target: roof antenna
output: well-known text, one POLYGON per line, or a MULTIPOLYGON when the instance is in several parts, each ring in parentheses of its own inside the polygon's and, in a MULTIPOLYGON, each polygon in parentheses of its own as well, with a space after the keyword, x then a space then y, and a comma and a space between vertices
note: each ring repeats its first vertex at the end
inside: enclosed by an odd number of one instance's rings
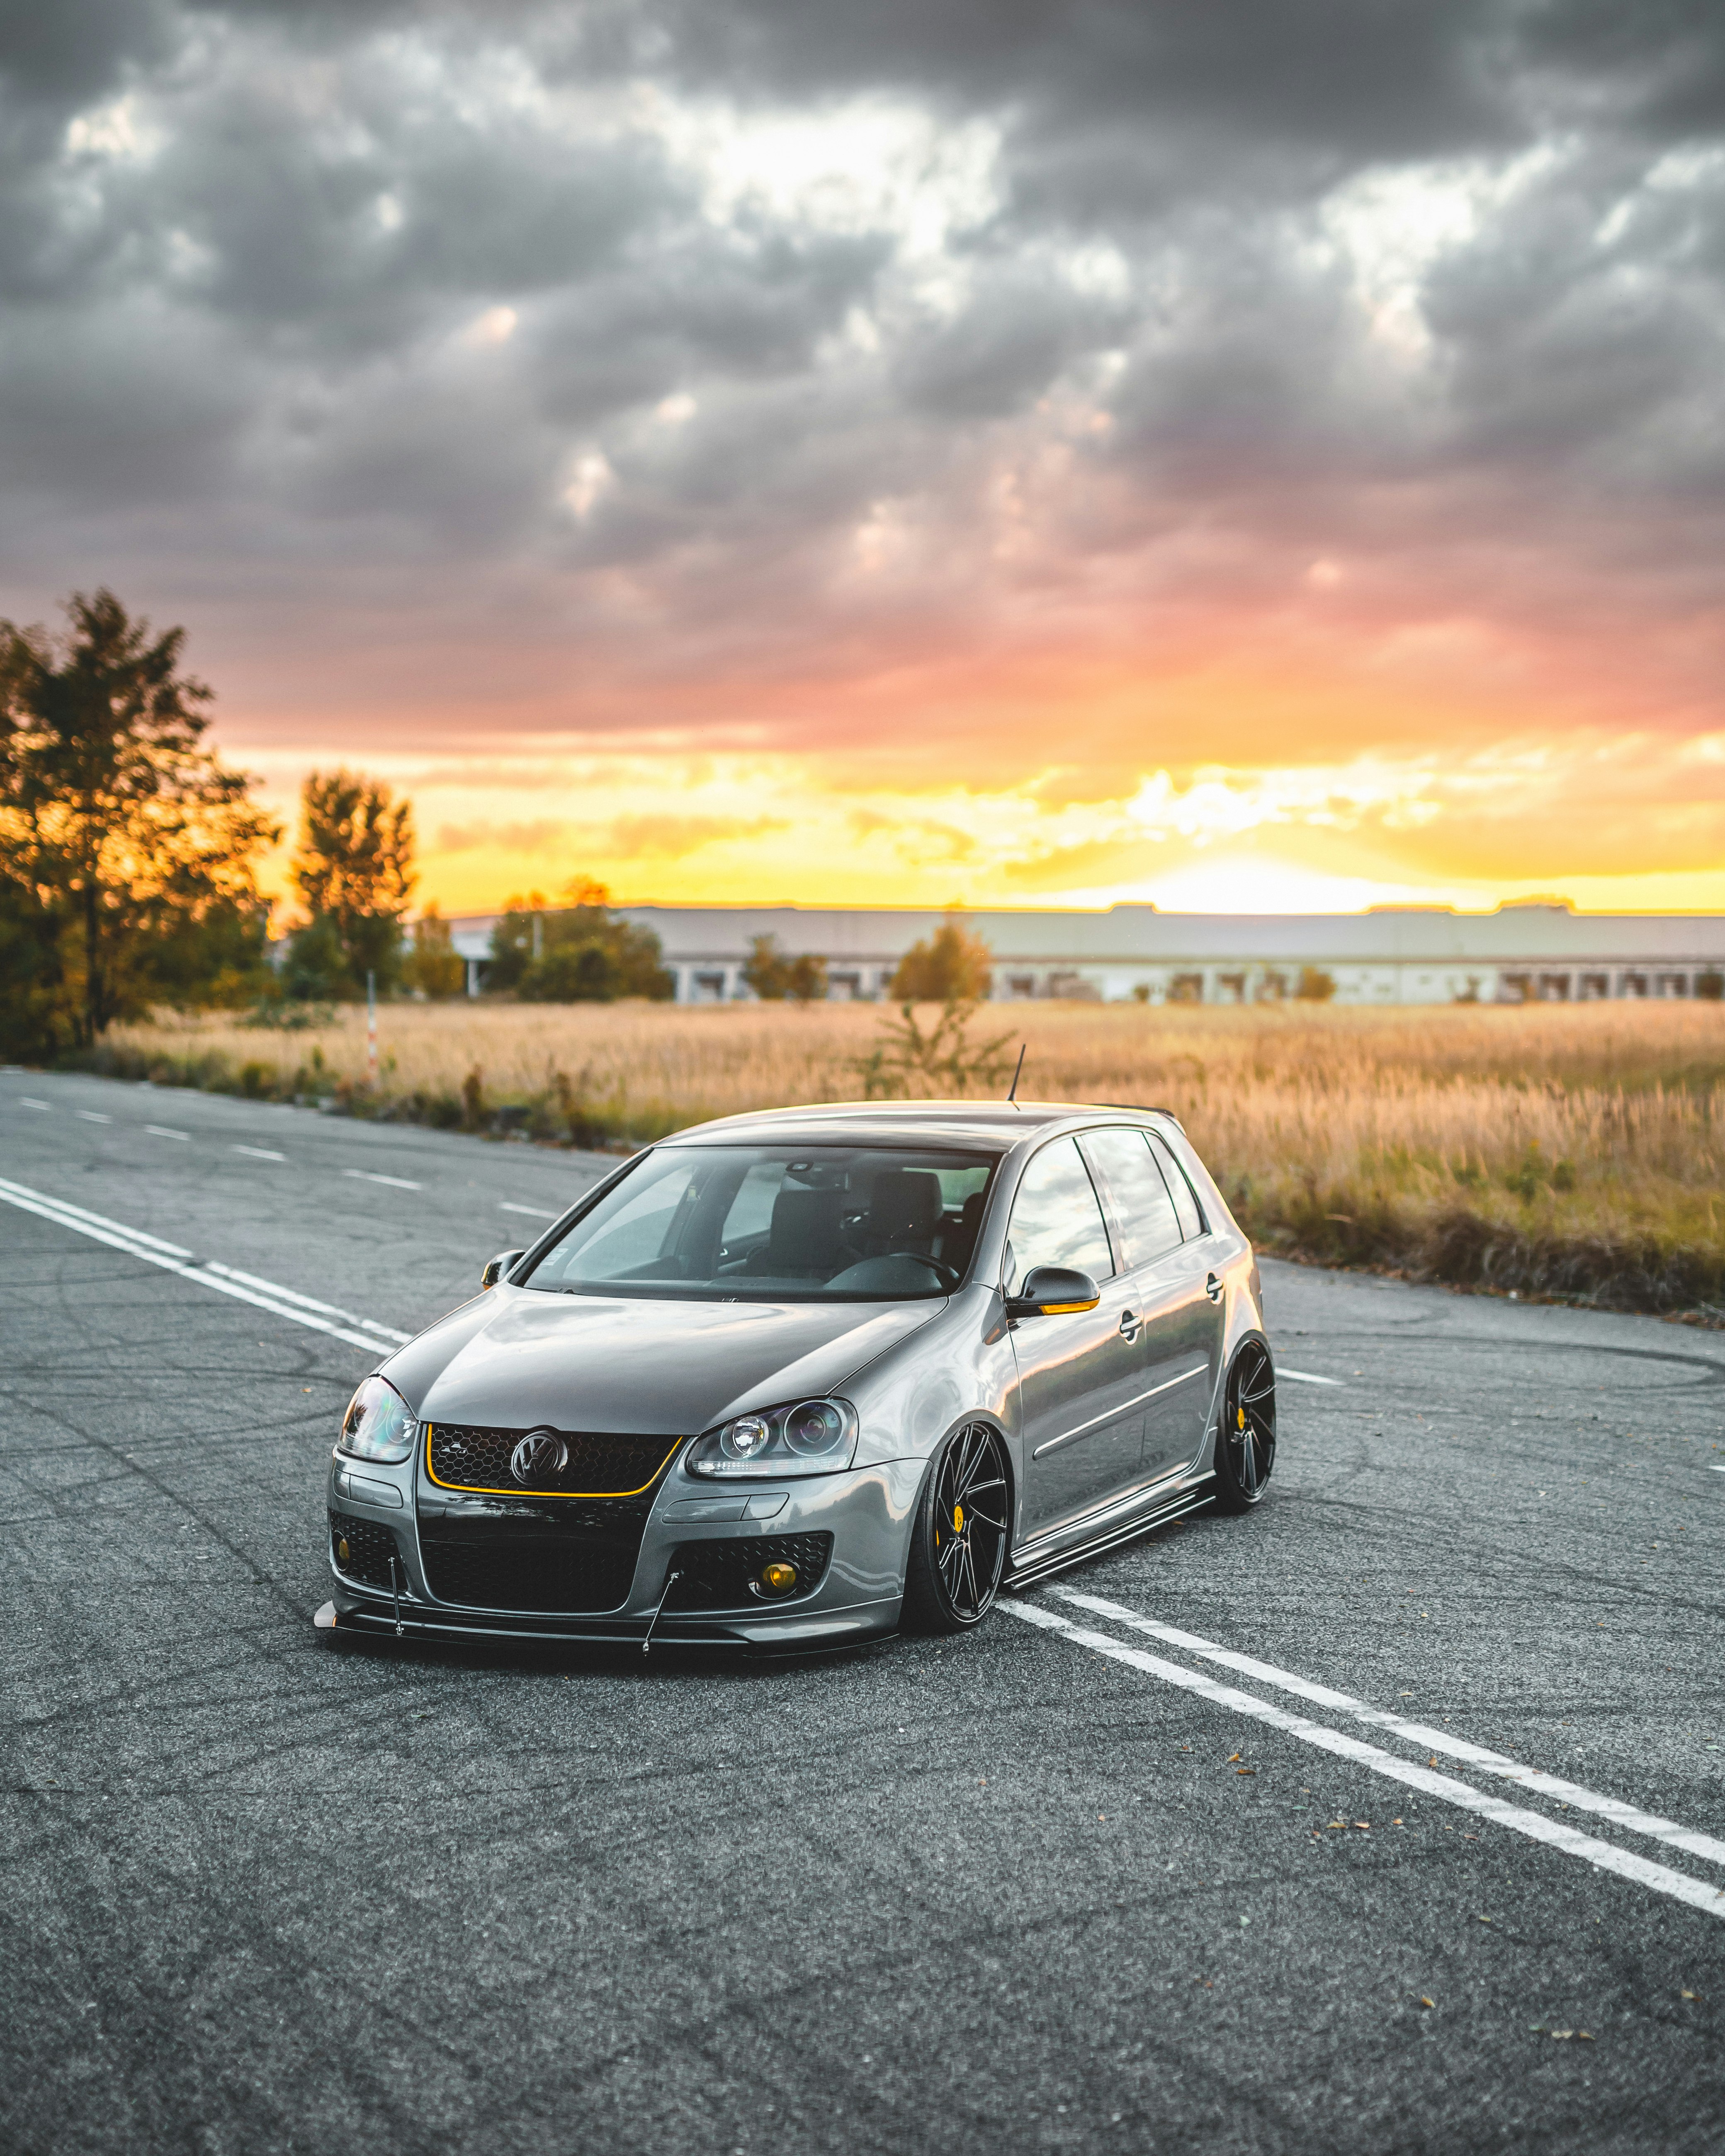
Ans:
POLYGON ((1027 1043, 1021 1043, 1020 1051, 1011 1086, 1007 1099, 1009 1104, 1014 1103, 1017 1086, 1022 1070, 1027 1043))

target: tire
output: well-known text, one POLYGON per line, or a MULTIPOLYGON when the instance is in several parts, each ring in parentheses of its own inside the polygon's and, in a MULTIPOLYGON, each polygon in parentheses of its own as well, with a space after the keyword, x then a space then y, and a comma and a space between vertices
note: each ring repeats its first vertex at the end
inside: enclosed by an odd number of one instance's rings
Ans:
POLYGON ((1236 1514, 1251 1510, 1261 1503, 1274 1465, 1276 1445, 1275 1374, 1269 1351, 1262 1341, 1253 1337, 1240 1347, 1229 1368, 1215 1439, 1214 1462, 1219 1510, 1236 1514))
POLYGON ((1004 1569, 1009 1533, 1009 1481, 1004 1442, 990 1425, 976 1422, 953 1432, 930 1466, 913 1516, 901 1622, 904 1630, 948 1635, 968 1630, 981 1622, 994 1602, 1004 1569))

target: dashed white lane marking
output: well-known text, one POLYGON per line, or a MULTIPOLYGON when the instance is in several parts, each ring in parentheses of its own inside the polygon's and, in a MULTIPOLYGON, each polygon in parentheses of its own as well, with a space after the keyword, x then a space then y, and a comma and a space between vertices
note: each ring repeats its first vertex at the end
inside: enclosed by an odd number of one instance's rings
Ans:
POLYGON ((1398 1737, 1429 1753, 1440 1753, 1568 1805, 1606 1818, 1625 1830, 1656 1839, 1716 1864, 1725 1864, 1725 1841, 1475 1744, 1445 1730, 1409 1719, 1392 1711, 1375 1709, 1362 1701, 1147 1617, 1111 1601, 1058 1586, 1053 1594, 1069 1604, 1146 1634, 1271 1686, 1287 1691, 1398 1737))
POLYGON ((1708 1463, 1712 1471, 1725 1473, 1725 1464, 1718 1463, 1708 1463))
POLYGON ((351 1168, 341 1172, 344 1177, 350 1179, 362 1179, 382 1184, 417 1191, 424 1187, 418 1182, 386 1174, 351 1168))
POLYGON ((0 1178, 0 1200, 207 1287, 382 1355, 412 1336, 317 1301, 291 1290, 210 1260, 198 1261, 190 1250, 31 1188, 0 1178))
POLYGON ((15 1104, 31 1110, 51 1111, 51 1103, 29 1096, 15 1096, 15 1104))
POLYGON ((148 1133, 184 1142, 189 1142, 191 1134, 177 1129, 153 1125, 145 1125, 145 1129, 148 1133))
POLYGON ((73 1113, 76 1118, 103 1124, 110 1124, 113 1119, 109 1116, 95 1111, 74 1109, 73 1113))
POLYGON ((1276 1368, 1276 1377, 1296 1382, 1326 1386, 1345 1388, 1344 1381, 1332 1378, 1290 1368, 1278 1364, 1276 1368))
POLYGON ((506 1202, 500 1202, 497 1209, 511 1213, 547 1220, 554 1219, 561 1216, 557 1213, 534 1207, 506 1202))
POLYGON ((1298 1715, 1122 1642, 1111 1635, 1078 1626, 1040 1604, 1009 1598, 997 1606, 1079 1645, 1243 1715, 1250 1717, 1375 1774, 1483 1816, 1505 1827, 1715 1917, 1725 1918, 1725 1890, 1594 1839, 1545 1816, 1481 1791, 1452 1777, 1411 1763, 1348 1733, 1298 1715))
POLYGON ((280 1152, 235 1142, 230 1148, 242 1154, 277 1163, 285 1163, 286 1156, 280 1152))

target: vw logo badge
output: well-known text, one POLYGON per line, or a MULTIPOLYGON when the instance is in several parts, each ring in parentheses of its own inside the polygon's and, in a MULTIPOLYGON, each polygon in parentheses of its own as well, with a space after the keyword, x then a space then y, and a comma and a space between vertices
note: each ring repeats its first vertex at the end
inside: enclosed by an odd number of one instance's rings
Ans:
POLYGON ((564 1440, 553 1430, 541 1428, 529 1432, 516 1443, 511 1458, 511 1471, 516 1480, 523 1485, 560 1473, 568 1462, 568 1450, 564 1440))

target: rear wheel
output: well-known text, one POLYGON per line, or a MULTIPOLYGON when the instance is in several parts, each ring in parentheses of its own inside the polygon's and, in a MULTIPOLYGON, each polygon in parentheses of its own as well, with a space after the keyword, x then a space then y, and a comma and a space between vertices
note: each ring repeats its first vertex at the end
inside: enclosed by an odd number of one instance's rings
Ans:
POLYGON ((1238 1513, 1252 1508, 1260 1502, 1274 1465, 1276 1443, 1275 1376, 1268 1349, 1261 1342, 1252 1340, 1241 1346, 1230 1365, 1224 1389, 1214 1457, 1219 1507, 1238 1513))
POLYGON ((1009 1535, 1009 1486, 1005 1450, 999 1434, 985 1424, 967 1425, 949 1438, 926 1479, 913 1522, 904 1602, 906 1629, 938 1633, 960 1632, 978 1624, 995 1599, 1004 1568, 1009 1535))

